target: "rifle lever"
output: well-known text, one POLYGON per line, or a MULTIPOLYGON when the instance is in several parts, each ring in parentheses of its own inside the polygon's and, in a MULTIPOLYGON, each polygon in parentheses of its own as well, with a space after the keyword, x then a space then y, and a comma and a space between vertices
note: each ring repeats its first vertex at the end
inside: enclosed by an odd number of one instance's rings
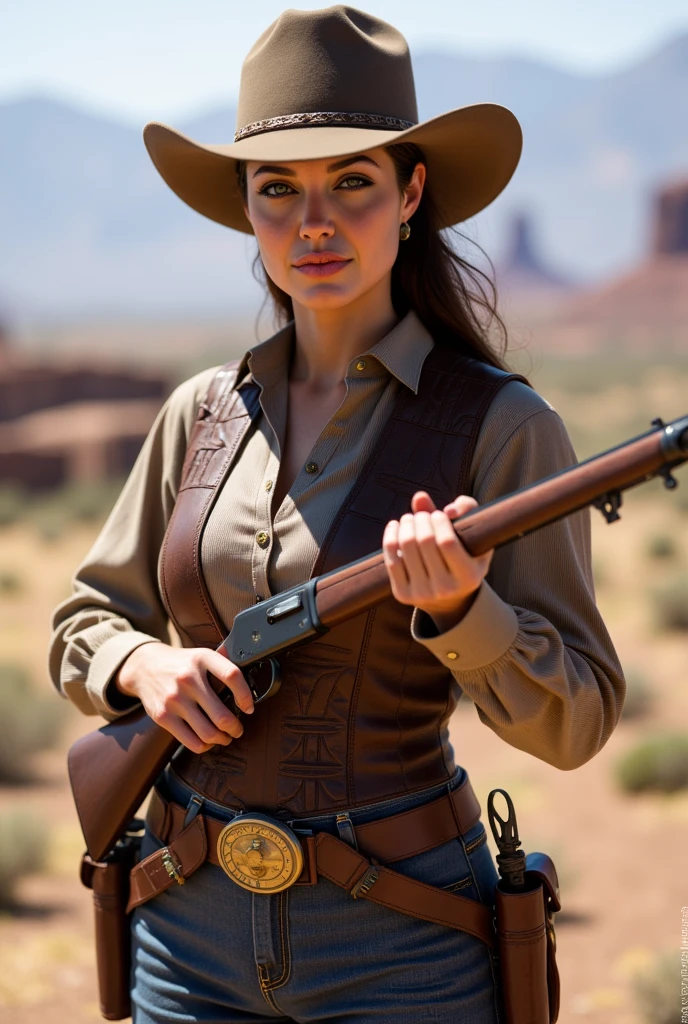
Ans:
POLYGON ((618 511, 622 504, 622 493, 619 491, 613 491, 603 494, 592 502, 593 506, 601 512, 607 523, 612 523, 621 519, 618 511))

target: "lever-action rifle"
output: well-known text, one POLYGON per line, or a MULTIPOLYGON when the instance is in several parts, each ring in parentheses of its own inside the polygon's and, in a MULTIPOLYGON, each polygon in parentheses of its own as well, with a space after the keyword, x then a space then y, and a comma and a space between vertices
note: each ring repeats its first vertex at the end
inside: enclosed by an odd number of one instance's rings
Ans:
MULTIPOLYGON (((661 474, 668 489, 678 486, 671 470, 688 460, 688 415, 665 425, 661 420, 653 420, 653 430, 541 481, 482 506, 452 521, 456 532, 469 553, 476 557, 590 505, 597 507, 609 523, 618 520, 623 491, 661 474)), ((314 578, 237 614, 231 631, 219 647, 245 673, 256 704, 275 694, 280 684, 280 666, 274 656, 324 635, 333 627, 391 596, 391 586, 381 550, 328 573, 314 578)), ((101 860, 111 849, 180 743, 139 708, 79 739, 68 753, 70 781, 88 851, 94 860, 101 860)), ((209 675, 211 686, 229 703, 232 695, 220 681, 209 675)))

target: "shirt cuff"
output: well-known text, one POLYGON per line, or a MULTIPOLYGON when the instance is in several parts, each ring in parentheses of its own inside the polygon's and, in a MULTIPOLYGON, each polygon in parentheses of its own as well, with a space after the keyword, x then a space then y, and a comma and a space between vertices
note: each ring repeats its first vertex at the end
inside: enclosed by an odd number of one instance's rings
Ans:
POLYGON ((484 579, 473 603, 460 622, 440 635, 430 615, 414 607, 411 623, 411 636, 427 648, 449 669, 462 672, 482 668, 493 663, 507 651, 514 641, 518 632, 518 619, 514 608, 500 598, 484 579))
POLYGON ((108 686, 115 683, 113 677, 131 652, 143 644, 151 642, 161 643, 159 638, 134 631, 128 630, 113 636, 100 646, 92 658, 86 683, 86 689, 90 699, 97 711, 104 717, 110 720, 119 717, 142 704, 137 698, 129 698, 130 703, 124 706, 127 696, 118 692, 117 706, 108 699, 108 686), (121 705, 118 697, 122 698, 121 705))

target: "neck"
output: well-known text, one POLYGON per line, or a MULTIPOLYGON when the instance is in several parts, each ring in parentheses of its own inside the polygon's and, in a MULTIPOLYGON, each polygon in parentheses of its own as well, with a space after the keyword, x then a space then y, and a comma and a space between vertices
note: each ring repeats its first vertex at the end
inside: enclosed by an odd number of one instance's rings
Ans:
POLYGON ((375 288, 347 306, 336 309, 314 310, 294 302, 295 347, 290 379, 304 384, 314 391, 329 391, 341 385, 347 373, 348 366, 352 359, 364 352, 388 333, 399 322, 391 301, 390 282, 387 278, 375 288))

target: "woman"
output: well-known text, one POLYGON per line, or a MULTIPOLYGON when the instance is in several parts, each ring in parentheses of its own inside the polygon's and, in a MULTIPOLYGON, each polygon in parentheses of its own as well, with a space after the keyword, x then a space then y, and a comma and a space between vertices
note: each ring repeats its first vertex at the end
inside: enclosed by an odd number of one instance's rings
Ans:
POLYGON ((258 40, 243 65, 236 140, 232 145, 201 146, 162 125, 147 125, 145 143, 164 180, 192 207, 220 223, 255 234, 269 290, 287 326, 224 371, 214 367, 183 383, 165 403, 104 530, 76 574, 73 595, 55 610, 50 669, 55 683, 83 712, 113 719, 139 704, 184 746, 156 784, 142 849, 166 881, 153 898, 135 883, 133 997, 135 1023, 297 1020, 494 1022, 500 1019, 498 967, 489 946, 469 930, 456 930, 374 903, 375 870, 346 892, 317 862, 270 890, 275 827, 310 851, 322 833, 411 879, 490 905, 497 876, 465 768, 455 766, 446 725, 462 690, 474 700, 480 720, 508 742, 566 771, 582 765, 604 745, 621 715, 625 682, 593 598, 587 513, 578 514, 496 552, 472 559, 458 541, 449 519, 576 461, 561 419, 526 383, 503 372, 465 281, 470 272, 438 232, 484 208, 505 187, 520 157, 520 129, 511 112, 489 104, 465 107, 418 126, 407 44, 391 25, 342 6, 312 12, 286 11, 258 40), (240 610, 383 546, 393 597, 280 660, 285 677, 277 698, 256 707, 240 669, 214 649, 240 610), (267 815, 271 839, 253 824, 249 842, 221 841, 236 815, 267 815), (199 824, 212 841, 189 877, 180 840, 199 824), (238 710, 234 715, 211 689, 209 673, 230 687, 238 710), (169 645, 168 622, 176 624, 184 647, 169 645))

